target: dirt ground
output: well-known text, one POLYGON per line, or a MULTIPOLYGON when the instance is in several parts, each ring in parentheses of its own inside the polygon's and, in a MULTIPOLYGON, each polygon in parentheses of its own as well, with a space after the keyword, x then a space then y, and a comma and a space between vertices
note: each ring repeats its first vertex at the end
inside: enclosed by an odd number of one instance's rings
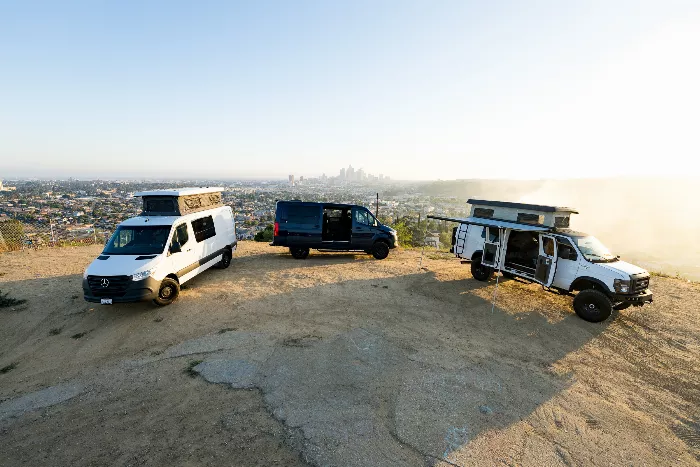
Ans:
POLYGON ((699 465, 700 457, 700 285, 657 276, 652 279, 653 305, 620 311, 599 325, 582 321, 571 311, 571 298, 547 293, 533 285, 507 279, 498 285, 496 307, 491 309, 496 284, 473 281, 467 267, 448 254, 429 253, 419 271, 419 251, 392 251, 388 259, 379 262, 366 255, 314 253, 306 260, 294 260, 284 249, 243 241, 228 270, 209 270, 186 284, 177 303, 161 309, 149 303, 100 306, 83 301, 80 276, 100 247, 81 247, 0 254, 0 290, 28 303, 0 311, 0 465, 423 465, 441 466, 456 465, 699 465))

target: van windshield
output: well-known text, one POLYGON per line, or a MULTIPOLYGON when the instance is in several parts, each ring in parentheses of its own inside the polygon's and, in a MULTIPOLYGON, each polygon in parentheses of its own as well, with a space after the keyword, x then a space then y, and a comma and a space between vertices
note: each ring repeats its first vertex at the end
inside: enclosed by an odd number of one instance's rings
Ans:
POLYGON ((575 236, 577 237, 572 237, 579 249, 586 259, 592 262, 608 262, 617 261, 617 257, 610 252, 598 239, 593 236, 575 236))
POLYGON ((169 226, 120 226, 111 237, 102 254, 115 255, 150 255, 163 253, 171 227, 169 226))

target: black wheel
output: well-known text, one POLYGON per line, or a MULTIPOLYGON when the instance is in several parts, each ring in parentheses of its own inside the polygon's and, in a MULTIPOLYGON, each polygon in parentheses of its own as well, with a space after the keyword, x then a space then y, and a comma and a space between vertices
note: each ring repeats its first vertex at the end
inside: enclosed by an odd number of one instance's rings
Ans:
POLYGON ((160 306, 166 306, 170 304, 177 299, 179 295, 180 287, 177 281, 171 278, 166 277, 161 283, 159 288, 158 295, 153 301, 156 304, 160 306))
POLYGON ((232 252, 230 250, 226 249, 222 255, 222 258, 219 263, 216 264, 216 267, 220 269, 225 269, 229 267, 231 263, 232 256, 232 252))
POLYGON ((374 245, 372 249, 372 254, 375 259, 381 260, 386 258, 389 254, 389 246, 385 243, 381 241, 377 241, 374 245))
POLYGON ((471 272, 474 279, 481 281, 488 281, 492 278, 494 273, 492 268, 484 265, 481 262, 481 256, 477 256, 471 263, 471 272))
POLYGON ((590 322, 601 322, 605 320, 611 315, 613 308, 613 304, 606 294, 600 291, 592 289, 587 289, 578 293, 574 299, 573 304, 574 309, 577 315, 583 319, 590 322))
POLYGON ((633 305, 632 304, 628 302, 617 303, 613 308, 615 310, 623 310, 628 308, 633 305))
POLYGON ((290 251, 292 255, 295 259, 304 259, 308 257, 309 253, 309 249, 307 248, 290 248, 290 251))

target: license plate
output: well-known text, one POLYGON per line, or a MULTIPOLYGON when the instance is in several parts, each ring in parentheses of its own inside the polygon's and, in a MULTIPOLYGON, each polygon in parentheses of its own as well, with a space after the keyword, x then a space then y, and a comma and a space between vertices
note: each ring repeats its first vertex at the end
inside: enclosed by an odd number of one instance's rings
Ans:
POLYGON ((112 305, 112 299, 108 298, 102 298, 101 300, 101 304, 104 305, 112 305))

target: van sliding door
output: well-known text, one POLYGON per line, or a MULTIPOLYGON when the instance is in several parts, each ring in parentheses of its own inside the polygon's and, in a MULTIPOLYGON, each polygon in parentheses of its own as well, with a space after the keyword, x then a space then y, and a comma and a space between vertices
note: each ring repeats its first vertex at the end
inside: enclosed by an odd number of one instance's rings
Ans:
POLYGON ((539 252, 535 277, 535 281, 545 286, 549 286, 552 284, 556 270, 557 247, 556 240, 554 237, 542 234, 540 235, 539 252))

